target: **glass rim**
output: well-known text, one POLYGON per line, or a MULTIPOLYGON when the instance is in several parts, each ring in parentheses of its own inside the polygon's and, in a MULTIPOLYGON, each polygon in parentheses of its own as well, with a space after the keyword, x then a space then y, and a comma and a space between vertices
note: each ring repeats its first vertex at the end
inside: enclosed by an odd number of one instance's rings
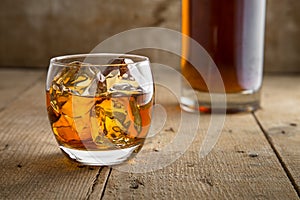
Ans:
MULTIPOLYGON (((141 60, 137 61, 134 61, 133 59, 133 63, 129 63, 131 64, 135 64, 140 63, 147 61, 149 62, 149 58, 145 56, 133 54, 121 53, 88 53, 84 54, 71 54, 59 56, 52 57, 50 60, 50 64, 53 64, 57 66, 63 66, 68 67, 70 63, 66 63, 62 62, 63 60, 75 58, 85 58, 85 59, 89 57, 100 57, 98 58, 104 57, 102 58, 109 57, 116 57, 114 58, 122 57, 122 56, 126 58, 137 58, 141 60)), ((96 66, 100 67, 115 66, 119 66, 123 64, 108 64, 110 63, 102 64, 96 64, 86 63, 86 65, 83 64, 82 66, 96 66)), ((128 65, 128 64, 124 64, 125 66, 128 65)))

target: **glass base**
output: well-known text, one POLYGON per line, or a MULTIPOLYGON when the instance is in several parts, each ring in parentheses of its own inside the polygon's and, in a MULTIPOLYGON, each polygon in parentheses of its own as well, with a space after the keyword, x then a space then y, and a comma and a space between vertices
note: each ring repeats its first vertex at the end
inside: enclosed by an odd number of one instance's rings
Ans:
POLYGON ((129 147, 131 148, 122 149, 99 151, 78 150, 60 146, 60 149, 71 159, 77 162, 85 165, 102 166, 108 166, 120 164, 128 160, 135 154, 135 150, 139 151, 140 145, 136 145, 138 146, 129 147))
POLYGON ((215 98, 214 105, 212 109, 211 99, 211 95, 215 95, 217 97, 221 94, 213 93, 211 94, 207 92, 203 92, 194 90, 190 91, 186 90, 183 90, 181 101, 181 108, 186 111, 191 112, 197 112, 199 111, 205 113, 212 113, 210 112, 219 113, 232 113, 247 112, 251 112, 256 110, 260 108, 260 90, 255 91, 249 90, 238 93, 226 93, 226 102, 221 102, 222 97, 219 103, 217 98, 215 98))

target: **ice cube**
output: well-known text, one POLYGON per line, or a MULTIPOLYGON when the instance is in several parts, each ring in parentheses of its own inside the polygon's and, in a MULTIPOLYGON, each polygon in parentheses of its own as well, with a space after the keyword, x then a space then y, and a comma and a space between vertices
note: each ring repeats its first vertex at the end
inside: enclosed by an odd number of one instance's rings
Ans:
POLYGON ((88 96, 93 96, 96 94, 98 87, 97 83, 98 85, 97 77, 99 77, 100 70, 97 67, 90 64, 77 61, 75 61, 68 64, 69 68, 64 68, 54 79, 52 86, 53 89, 57 90, 57 92, 61 94, 68 93, 68 92, 75 95, 88 96))
POLYGON ((94 65, 77 61, 68 64, 69 68, 63 69, 56 77, 53 82, 53 87, 57 92, 63 96, 67 93, 69 93, 80 96, 102 96, 108 92, 114 94, 118 94, 121 92, 126 93, 131 92, 131 94, 136 93, 142 93, 143 91, 147 91, 147 85, 145 85, 146 81, 145 79, 138 69, 135 64, 131 59, 125 58, 119 57, 121 58, 116 58, 110 61, 105 69, 100 70, 100 68, 94 65))
POLYGON ((126 94, 134 94, 141 93, 142 91, 141 87, 139 86, 138 82, 136 82, 134 77, 132 76, 128 67, 130 65, 134 63, 131 59, 119 57, 114 59, 109 62, 110 65, 104 70, 102 74, 105 76, 106 80, 106 86, 108 90, 107 91, 115 96, 118 96, 126 94))
POLYGON ((109 92, 115 97, 127 95, 130 95, 128 96, 135 94, 142 94, 143 90, 135 83, 132 83, 132 81, 128 83, 128 82, 123 81, 118 83, 113 84, 111 88, 109 88, 109 92))
MULTIPOLYGON (((117 58, 115 59, 113 59, 109 61, 107 67, 103 70, 102 74, 106 77, 107 76, 111 73, 116 70, 118 70, 119 66, 119 64, 122 64, 122 60, 117 58)), ((115 75, 114 73, 113 76, 115 75)))
POLYGON ((142 123, 140 114, 138 108, 137 102, 135 97, 125 96, 126 97, 110 98, 106 98, 104 97, 100 100, 96 102, 95 106, 92 110, 91 124, 93 141, 97 144, 104 144, 109 146, 113 144, 120 146, 120 147, 125 145, 136 137, 142 130, 142 123))
POLYGON ((93 96, 96 94, 98 86, 97 85, 98 83, 97 78, 100 70, 96 67, 92 65, 86 63, 82 63, 80 68, 76 74, 76 80, 74 83, 74 93, 75 91, 78 95, 85 96, 93 96))
POLYGON ((129 64, 128 66, 128 70, 132 78, 131 80, 136 82, 145 92, 152 88, 152 83, 148 83, 150 82, 146 80, 144 76, 139 70, 137 66, 136 66, 137 64, 132 63, 134 64, 129 64))
POLYGON ((59 73, 55 76, 53 81, 52 84, 52 88, 58 92, 62 93, 64 92, 68 92, 70 87, 72 87, 74 82, 76 73, 79 71, 80 67, 80 65, 74 63, 74 62, 69 64, 70 67, 69 68, 65 68, 59 73))
POLYGON ((97 92, 96 90, 97 96, 102 96, 100 95, 107 92, 107 91, 111 86, 114 82, 118 82, 118 78, 120 75, 121 74, 125 74, 127 71, 126 63, 124 62, 130 62, 130 60, 126 60, 122 58, 117 58, 110 60, 107 67, 103 70, 98 72, 96 76, 97 80, 97 92))
POLYGON ((107 92, 107 87, 106 80, 105 76, 101 73, 101 71, 97 73, 96 77, 97 85, 96 92, 96 96, 99 96, 104 93, 107 92))

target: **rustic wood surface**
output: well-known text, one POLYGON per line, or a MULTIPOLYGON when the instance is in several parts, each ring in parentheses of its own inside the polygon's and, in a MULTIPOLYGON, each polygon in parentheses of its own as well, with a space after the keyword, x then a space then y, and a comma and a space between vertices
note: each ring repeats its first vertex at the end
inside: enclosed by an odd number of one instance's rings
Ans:
MULTIPOLYGON (((300 93, 299 76, 266 76, 262 94, 263 108, 254 114, 250 113, 246 114, 227 115, 221 135, 213 150, 204 158, 199 158, 199 151, 210 122, 211 115, 201 115, 199 120, 200 126, 192 143, 182 156, 169 165, 157 170, 145 173, 133 173, 125 172, 117 168, 99 167, 90 167, 71 162, 61 153, 51 132, 45 108, 45 72, 37 70, 18 70, 0 69, 0 178, 0 199, 187 199, 299 199, 300 165, 300 117, 299 113, 300 93)), ((175 136, 180 127, 181 113, 175 95, 162 86, 157 86, 157 102, 163 109, 167 118, 157 134, 148 140, 142 151, 160 154, 163 149, 175 136)), ((178 148, 173 148, 169 156, 176 155, 181 147, 179 143, 178 148)), ((196 118, 191 115, 191 123, 182 125, 188 129, 196 118)), ((168 159, 167 155, 163 154, 161 159, 168 159)))
POLYGON ((259 111, 255 114, 260 125, 265 133, 267 138, 283 167, 284 167, 294 186, 297 190, 299 195, 300 187, 300 136, 300 76, 291 75, 289 76, 270 76, 266 77, 266 83, 264 87, 264 92, 262 97, 263 105, 263 109, 259 111))

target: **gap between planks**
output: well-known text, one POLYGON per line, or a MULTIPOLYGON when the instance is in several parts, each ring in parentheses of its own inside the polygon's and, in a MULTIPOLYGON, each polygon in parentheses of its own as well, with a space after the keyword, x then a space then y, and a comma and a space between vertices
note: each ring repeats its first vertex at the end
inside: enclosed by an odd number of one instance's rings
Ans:
POLYGON ((91 190, 88 191, 86 198, 86 200, 94 199, 98 199, 102 200, 102 199, 104 195, 108 180, 110 176, 112 169, 113 168, 104 167, 100 167, 97 174, 96 175, 93 181, 93 183, 91 187, 91 190), (105 176, 105 177, 102 182, 98 181, 101 180, 100 177, 103 172, 105 176), (98 186, 102 186, 101 185, 103 186, 98 190, 98 186), (107 171, 109 172, 106 172, 107 171))
POLYGON ((31 198, 38 199, 45 195, 50 199, 60 198, 69 199, 80 198, 85 199, 90 190, 94 192, 90 194, 91 199, 99 199, 101 195, 101 183, 105 182, 104 180, 109 170, 106 168, 100 171, 93 172, 92 168, 86 168, 80 169, 76 163, 70 162, 59 151, 53 137, 50 137, 50 132, 46 118, 44 90, 44 79, 40 76, 36 78, 34 83, 30 82, 31 86, 28 90, 26 83, 26 90, 19 85, 21 89, 17 97, 10 94, 11 102, 0 114, 2 116, 1 121, 2 126, 0 132, 2 140, 3 148, 0 155, 2 163, 0 172, 1 176, 0 187, 0 196, 10 199, 27 198, 31 198), (98 181, 95 182, 95 178, 98 174, 98 181), (15 140, 16 136, 20 140, 15 140), (16 166, 18 170, 14 170, 16 166))
MULTIPOLYGON (((279 199, 298 199, 298 196, 274 152, 251 113, 246 115, 228 115, 222 134, 217 144, 209 155, 203 159, 199 159, 198 155, 198 151, 210 121, 209 115, 202 116, 200 128, 194 142, 181 158, 169 165, 164 167, 159 170, 147 173, 128 173, 117 170, 112 171, 106 184, 103 199, 116 199, 120 198, 127 199, 160 199, 164 197, 176 199, 188 198, 209 199, 221 199, 225 198, 238 199, 266 198, 279 199), (251 156, 251 152, 257 153, 257 156, 251 156)), ((169 94, 163 90, 158 93, 167 95, 157 103, 164 102, 169 117, 163 129, 163 134, 158 135, 152 139, 151 143, 144 145, 143 150, 149 152, 157 150, 158 155, 160 151, 161 144, 167 144, 176 132, 178 123, 181 118, 179 111, 175 105, 168 106, 173 98, 169 94), (166 131, 171 127, 176 131, 172 133, 166 131)), ((152 164, 155 165, 160 164, 157 162, 152 164)), ((176 148, 172 151, 176 152, 176 148)))
POLYGON ((293 177, 290 171, 285 163, 282 158, 280 154, 277 150, 275 146, 272 141, 272 139, 268 134, 266 130, 264 128, 262 124, 257 117, 253 111, 252 114, 254 118, 264 135, 269 144, 277 158, 282 167, 291 183, 293 186, 299 198, 300 198, 300 192, 295 179, 293 177))

